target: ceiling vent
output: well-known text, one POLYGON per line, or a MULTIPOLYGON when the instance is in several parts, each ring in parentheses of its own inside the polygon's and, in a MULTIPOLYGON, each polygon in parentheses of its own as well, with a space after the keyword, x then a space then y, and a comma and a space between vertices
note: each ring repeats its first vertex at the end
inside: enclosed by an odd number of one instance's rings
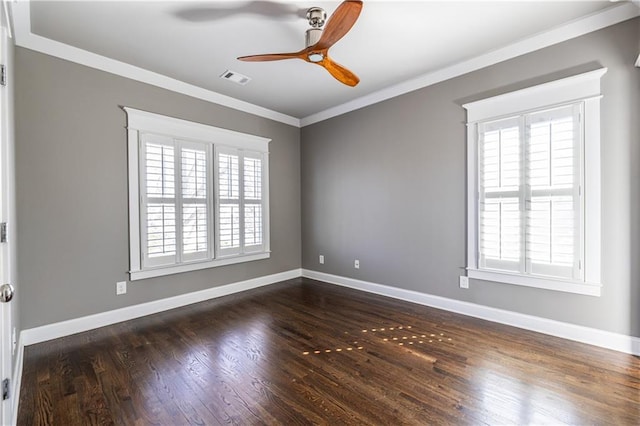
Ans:
POLYGON ((251 79, 251 78, 231 70, 226 70, 221 76, 220 74, 220 78, 236 83, 240 85, 246 85, 251 79))

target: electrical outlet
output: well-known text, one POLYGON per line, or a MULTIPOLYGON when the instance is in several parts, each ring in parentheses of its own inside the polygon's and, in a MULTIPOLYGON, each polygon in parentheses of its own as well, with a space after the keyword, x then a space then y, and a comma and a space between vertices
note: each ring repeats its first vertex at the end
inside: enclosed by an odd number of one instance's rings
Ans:
POLYGON ((360 268, 360 264, 359 260, 356 259, 354 262, 354 267, 355 269, 359 269, 360 268))
POLYGON ((126 293, 127 291, 127 282, 125 281, 121 282, 117 282, 116 285, 116 295, 121 295, 126 293))
POLYGON ((325 255, 320 254, 322 255, 319 255, 319 262, 320 264, 324 264, 325 261, 324 256, 325 255))
POLYGON ((469 278, 466 276, 459 276, 459 284, 460 288, 467 289, 469 288, 469 278))

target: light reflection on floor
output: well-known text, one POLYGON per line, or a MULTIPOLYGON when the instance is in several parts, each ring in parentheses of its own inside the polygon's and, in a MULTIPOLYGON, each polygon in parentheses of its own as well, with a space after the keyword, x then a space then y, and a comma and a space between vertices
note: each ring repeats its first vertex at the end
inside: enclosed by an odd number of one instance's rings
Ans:
MULTIPOLYGON (((418 331, 411 325, 399 326, 370 328, 361 330, 361 334, 369 336, 367 340, 371 343, 383 343, 407 347, 416 347, 436 343, 451 342, 454 340, 441 331, 431 332, 424 332, 418 331)), ((351 341, 342 346, 331 348, 316 348, 312 350, 302 351, 302 355, 317 355, 365 349, 358 341, 351 341)), ((430 358, 431 362, 435 362, 435 358, 430 358)), ((349 331, 344 333, 349 335, 349 331)))
MULTIPOLYGON (((587 419, 580 415, 573 402, 562 397, 561 393, 548 388, 543 385, 544 379, 533 376, 523 380, 508 375, 507 367, 503 365, 496 365, 492 366, 487 363, 483 368, 479 369, 479 374, 476 376, 483 408, 488 413, 499 413, 501 421, 510 424, 556 424, 560 422, 564 424, 583 424, 587 419)), ((558 386, 552 383, 546 384, 550 386, 558 386)))

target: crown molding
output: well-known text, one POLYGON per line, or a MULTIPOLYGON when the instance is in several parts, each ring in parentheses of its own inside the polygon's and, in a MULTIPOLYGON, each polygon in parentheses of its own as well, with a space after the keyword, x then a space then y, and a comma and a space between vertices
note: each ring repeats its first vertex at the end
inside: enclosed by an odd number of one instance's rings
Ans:
POLYGON ((300 119, 209 90, 135 66, 40 36, 31 32, 30 0, 24 0, 11 3, 15 45, 22 47, 110 73, 141 82, 223 106, 300 128, 300 119))
MULTIPOLYGON (((640 16, 640 0, 625 2, 571 22, 565 25, 541 33, 487 53, 372 93, 300 119, 212 91, 138 67, 43 37, 31 32, 30 7, 30 0, 8 2, 11 6, 15 45, 152 85, 230 108, 297 127, 302 127, 322 121, 390 99, 513 58, 640 16)), ((635 64, 640 67, 640 56, 635 64)))
POLYGON ((332 118, 359 109, 459 76, 547 47, 640 16, 640 0, 634 0, 634 3, 624 3, 570 22, 564 25, 535 35, 504 47, 401 83, 308 116, 301 119, 302 127, 332 118))
MULTIPOLYGON (((640 0, 631 0, 632 4, 635 4, 639 9, 640 7, 640 0)), ((639 54, 637 59, 635 63, 635 66, 639 68, 640 68, 640 54, 639 54)))

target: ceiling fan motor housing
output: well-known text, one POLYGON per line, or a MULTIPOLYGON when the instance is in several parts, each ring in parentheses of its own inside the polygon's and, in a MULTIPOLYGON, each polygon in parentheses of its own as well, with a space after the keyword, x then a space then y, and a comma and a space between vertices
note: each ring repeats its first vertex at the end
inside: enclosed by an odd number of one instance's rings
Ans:
POLYGON ((319 41, 323 31, 319 28, 311 28, 306 31, 305 44, 306 42, 305 47, 309 47, 315 44, 319 41))
MULTIPOLYGON (((321 7, 313 7, 307 10, 307 18, 311 27, 311 28, 306 31, 305 44, 307 48, 316 44, 320 40, 322 33, 322 28, 326 20, 327 16, 326 12, 321 7)), ((314 63, 322 61, 325 56, 319 52, 310 52, 308 55, 308 59, 314 63)))

